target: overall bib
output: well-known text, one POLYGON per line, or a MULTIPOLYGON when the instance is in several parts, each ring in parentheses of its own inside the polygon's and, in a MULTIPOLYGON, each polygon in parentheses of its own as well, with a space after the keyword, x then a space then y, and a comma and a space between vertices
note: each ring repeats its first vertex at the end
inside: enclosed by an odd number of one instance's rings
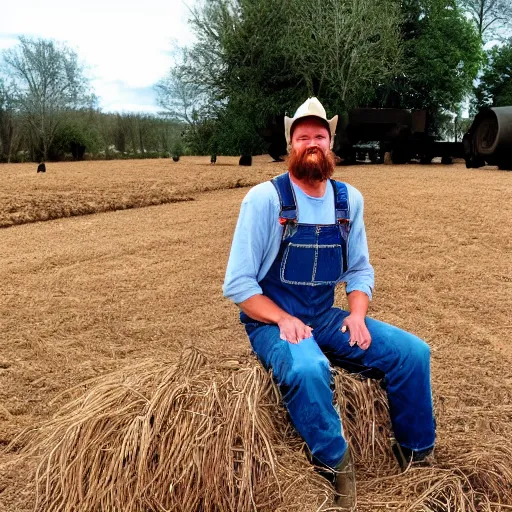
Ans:
POLYGON ((268 273, 260 282, 263 293, 289 314, 297 317, 313 328, 313 335, 296 345, 281 339, 279 326, 255 321, 242 312, 241 317, 253 349, 264 366, 272 372, 295 427, 306 443, 316 461, 335 469, 347 449, 339 415, 333 404, 333 382, 330 363, 352 370, 357 367, 363 375, 367 371, 382 378, 388 396, 391 420, 396 440, 401 445, 417 452, 432 448, 435 438, 435 430, 430 382, 430 352, 427 344, 415 336, 388 324, 366 317, 366 323, 373 341, 367 351, 349 345, 349 333, 341 333, 340 328, 348 312, 333 307, 335 286, 340 282, 348 264, 348 238, 350 233, 348 193, 345 184, 332 180, 326 185, 334 187, 334 208, 336 224, 312 225, 299 222, 296 202, 288 173, 273 179, 281 203, 280 222, 283 226, 283 234, 279 252, 268 273))

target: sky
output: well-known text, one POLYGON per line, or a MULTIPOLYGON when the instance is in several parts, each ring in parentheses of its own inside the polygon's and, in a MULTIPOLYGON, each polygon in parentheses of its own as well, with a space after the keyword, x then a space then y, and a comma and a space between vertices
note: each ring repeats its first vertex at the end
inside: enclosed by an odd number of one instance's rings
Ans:
POLYGON ((86 67, 86 73, 99 100, 99 107, 106 112, 159 112, 153 85, 166 75, 172 63, 172 50, 177 45, 186 45, 193 42, 193 36, 187 23, 189 7, 193 5, 193 0, 89 0, 85 2, 71 2, 67 0, 12 0, 3 4, 0 13, 0 50, 15 46, 20 35, 49 39, 64 42, 76 52, 86 67))

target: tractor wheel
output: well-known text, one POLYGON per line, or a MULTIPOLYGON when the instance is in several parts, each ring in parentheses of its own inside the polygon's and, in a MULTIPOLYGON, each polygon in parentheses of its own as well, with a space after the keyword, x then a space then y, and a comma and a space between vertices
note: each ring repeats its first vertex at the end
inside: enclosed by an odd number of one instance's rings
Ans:
POLYGON ((508 160, 510 161, 502 161, 498 162, 498 167, 501 171, 502 170, 512 171, 512 160, 508 160))
POLYGON ((251 166, 252 164, 252 156, 250 155, 242 155, 239 160, 239 165, 242 166, 251 166))

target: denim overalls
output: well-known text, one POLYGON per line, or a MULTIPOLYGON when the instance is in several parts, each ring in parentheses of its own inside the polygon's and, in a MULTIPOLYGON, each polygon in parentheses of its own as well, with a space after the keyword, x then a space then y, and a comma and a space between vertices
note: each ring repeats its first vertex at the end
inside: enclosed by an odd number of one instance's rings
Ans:
POLYGON ((313 328, 312 336, 296 345, 281 339, 278 326, 257 322, 241 312, 241 320, 245 325, 252 347, 265 367, 272 370, 294 425, 307 444, 315 460, 334 469, 342 458, 346 449, 339 415, 333 404, 332 375, 329 362, 343 367, 378 372, 387 391, 394 434, 398 444, 413 450, 422 451, 434 446, 435 433, 430 382, 430 353, 428 345, 415 336, 388 324, 366 317, 366 323, 373 341, 367 351, 349 345, 349 334, 340 331, 343 320, 349 313, 333 307, 335 285, 340 282, 348 264, 349 208, 347 188, 343 183, 332 181, 326 185, 334 188, 334 208, 336 223, 327 225, 301 224, 288 172, 272 180, 280 199, 281 209, 279 221, 283 226, 283 235, 279 252, 268 273, 260 282, 263 293, 289 314, 294 315, 313 328))

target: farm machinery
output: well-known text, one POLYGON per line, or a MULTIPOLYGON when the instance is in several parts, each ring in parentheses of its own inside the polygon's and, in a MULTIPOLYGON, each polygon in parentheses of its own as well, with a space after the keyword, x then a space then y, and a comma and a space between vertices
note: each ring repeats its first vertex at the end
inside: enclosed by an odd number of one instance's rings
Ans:
POLYGON ((463 138, 464 155, 467 168, 477 168, 487 164, 490 165, 497 165, 499 169, 508 170, 512 170, 512 106, 506 106, 504 107, 496 107, 483 110, 477 114, 470 128, 463 138))
MULTIPOLYGON (((442 163, 449 164, 456 158, 464 158, 468 168, 479 167, 486 164, 497 165, 502 169, 512 169, 512 106, 491 108, 480 112, 475 118, 471 127, 464 137, 462 142, 446 142, 438 141, 427 133, 427 112, 422 110, 357 108, 340 117, 334 147, 334 151, 342 164, 352 164, 362 160, 377 163, 382 163, 387 152, 390 156, 391 162, 395 164, 403 164, 415 160, 427 165, 436 157, 440 157, 442 163)), ((286 146, 282 116, 274 119, 262 135, 269 144, 269 154, 276 160, 281 160, 286 153, 286 146)))

